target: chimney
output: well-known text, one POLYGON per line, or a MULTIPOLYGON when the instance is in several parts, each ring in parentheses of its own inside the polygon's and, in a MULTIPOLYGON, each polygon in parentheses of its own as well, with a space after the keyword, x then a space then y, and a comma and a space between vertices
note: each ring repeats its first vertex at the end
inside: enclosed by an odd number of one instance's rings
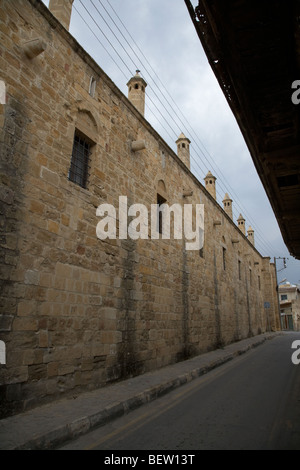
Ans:
POLYGON ((254 230, 253 231, 252 227, 249 227, 248 231, 247 232, 248 236, 248 240, 253 244, 254 247, 255 245, 254 230))
POLYGON ((244 235, 246 235, 246 231, 245 222, 246 222, 242 215, 241 213, 237 221, 238 222, 238 226, 241 231, 244 235))
POLYGON ((205 183, 205 187, 207 191, 211 194, 211 195, 216 201, 216 177, 212 175, 213 174, 209 171, 207 175, 204 179, 205 183))
POLYGON ((190 169, 190 146, 191 142, 182 132, 181 134, 176 142, 177 146, 177 154, 181 161, 190 169))
POLYGON ((145 112, 145 90, 147 86, 147 84, 144 79, 140 76, 140 72, 138 69, 135 76, 131 78, 129 82, 127 84, 129 90, 128 91, 128 98, 131 102, 142 115, 144 116, 145 112))
POLYGON ((65 29, 69 30, 70 23, 72 11, 72 5, 74 1, 75 0, 50 0, 49 9, 53 15, 57 18, 64 27, 65 29))
POLYGON ((231 219, 233 219, 232 199, 229 197, 228 193, 226 193, 223 202, 224 206, 224 210, 231 219))

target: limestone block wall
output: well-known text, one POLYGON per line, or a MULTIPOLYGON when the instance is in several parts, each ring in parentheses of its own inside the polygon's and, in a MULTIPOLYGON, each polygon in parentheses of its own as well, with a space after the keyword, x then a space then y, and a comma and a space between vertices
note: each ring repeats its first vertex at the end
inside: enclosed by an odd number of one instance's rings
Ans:
POLYGON ((299 296, 297 299, 293 301, 292 308, 293 314, 294 330, 296 331, 300 331, 300 301, 299 296))
POLYGON ((1 144, 0 191, 1 206, 0 223, 1 288, 0 339, 6 345, 6 365, 0 365, 0 416, 6 416, 51 400, 88 390, 155 369, 249 336, 265 332, 267 328, 278 328, 274 269, 269 259, 264 259, 162 139, 96 64, 38 0, 9 0, 0 3, 0 78, 6 85, 6 104, 0 105, 0 140, 1 144), (155 205, 162 187, 168 204, 205 204, 205 241, 203 251, 186 251, 183 240, 99 240, 96 235, 97 207, 105 202, 118 207, 119 196, 126 196, 129 204, 155 205), (86 136, 91 143, 90 175, 85 189, 68 180, 75 131, 86 136), (44 51, 30 58, 25 54, 24 43, 37 38, 47 45, 44 51), (145 140, 146 150, 132 153, 131 144, 137 140, 145 140), (271 302, 270 318, 267 324, 264 301, 271 302), (96 81, 95 93, 90 94, 91 77, 96 81), (194 192, 190 198, 182 198, 186 188, 194 192))

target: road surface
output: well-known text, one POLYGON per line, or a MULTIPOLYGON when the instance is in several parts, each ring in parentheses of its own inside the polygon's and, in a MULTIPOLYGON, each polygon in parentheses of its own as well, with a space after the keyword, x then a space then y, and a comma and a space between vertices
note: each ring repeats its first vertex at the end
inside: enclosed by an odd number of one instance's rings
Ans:
POLYGON ((171 449, 177 451, 222 450, 300 450, 300 365, 292 364, 293 342, 300 339, 300 333, 289 333, 278 337, 216 369, 167 395, 105 426, 95 430, 73 442, 63 445, 62 450, 94 450, 123 451, 138 450, 167 452, 171 449))

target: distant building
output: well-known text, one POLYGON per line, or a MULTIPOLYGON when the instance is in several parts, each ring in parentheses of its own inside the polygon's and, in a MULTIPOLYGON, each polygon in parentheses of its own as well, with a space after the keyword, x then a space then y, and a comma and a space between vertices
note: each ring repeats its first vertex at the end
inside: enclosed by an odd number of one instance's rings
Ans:
POLYGON ((279 297, 280 305, 281 319, 282 329, 289 330, 300 331, 300 290, 299 286, 293 285, 288 282, 279 286, 279 297))

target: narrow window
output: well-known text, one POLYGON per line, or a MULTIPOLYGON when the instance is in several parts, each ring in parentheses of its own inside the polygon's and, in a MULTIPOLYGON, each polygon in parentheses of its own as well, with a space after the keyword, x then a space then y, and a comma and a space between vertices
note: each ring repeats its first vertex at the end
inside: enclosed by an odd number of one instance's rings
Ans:
POLYGON ((250 268, 249 273, 250 286, 252 286, 252 271, 250 268))
POLYGON ((90 141, 81 135, 76 132, 74 137, 74 141, 71 162, 69 173, 69 180, 83 188, 86 188, 89 174, 89 163, 91 152, 91 145, 90 141))
POLYGON ((225 272, 226 269, 226 248, 223 247, 223 268, 225 272))
POLYGON ((238 275, 240 281, 241 279, 241 262, 239 259, 238 264, 238 275))
POLYGON ((258 283, 259 291, 261 291, 261 278, 262 277, 258 276, 258 283))
POLYGON ((96 79, 93 77, 91 77, 89 92, 90 96, 94 98, 95 97, 96 85, 96 79))
MULTIPOLYGON (((163 232, 163 215, 161 211, 159 211, 158 216, 158 230, 161 235, 163 232)), ((164 204, 166 203, 166 199, 164 199, 161 195, 157 194, 157 204, 159 207, 159 208, 164 204)))
POLYGON ((4 342, 2 341, 0 341, 0 365, 5 365, 6 363, 6 346, 4 342))

